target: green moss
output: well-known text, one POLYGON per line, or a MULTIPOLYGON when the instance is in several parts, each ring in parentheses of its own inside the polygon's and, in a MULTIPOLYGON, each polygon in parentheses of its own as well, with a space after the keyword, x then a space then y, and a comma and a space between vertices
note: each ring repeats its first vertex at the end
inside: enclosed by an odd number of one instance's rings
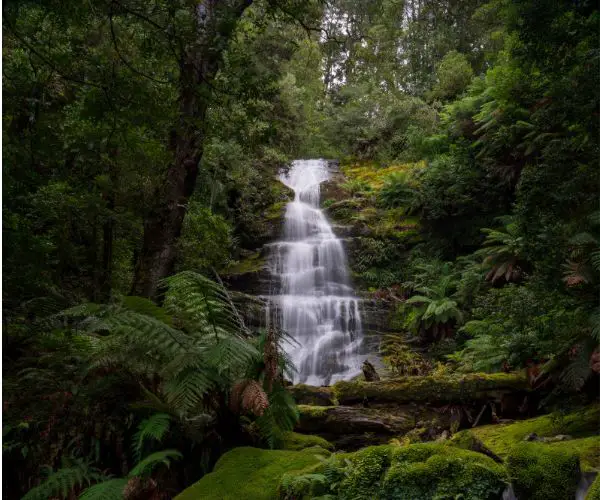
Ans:
POLYGON ((416 163, 395 164, 385 167, 383 167, 373 162, 362 162, 349 165, 342 165, 341 170, 349 182, 360 182, 367 185, 371 190, 378 190, 383 186, 387 178, 392 174, 403 172, 408 172, 420 169, 424 167, 425 163, 421 161, 416 163))
POLYGON ((360 402, 366 399, 381 402, 407 403, 414 402, 428 402, 432 403, 453 402, 464 402, 500 396, 505 392, 527 389, 528 383, 524 374, 518 373, 500 373, 492 374, 476 373, 462 376, 428 376, 404 377, 377 382, 363 382, 341 381, 334 384, 334 392, 340 404, 350 404, 360 402))
POLYGON ((299 471, 319 463, 318 455, 328 455, 327 451, 320 448, 309 448, 299 451, 268 450, 246 447, 242 447, 234 449, 223 455, 217 463, 213 471, 177 496, 175 500, 222 500, 226 499, 255 500, 271 500, 277 497, 278 484, 284 474, 291 471, 299 471))
POLYGON ((503 468, 491 459, 480 454, 440 444, 417 444, 394 450, 392 464, 383 481, 381 498, 392 499, 425 499, 438 498, 485 499, 500 499, 508 479, 503 468))
POLYGON ((249 257, 230 266, 225 269, 222 274, 226 276, 238 275, 250 273, 258 272, 262 271, 265 265, 266 261, 264 257, 261 257, 260 253, 256 252, 249 257))
POLYGON ((598 474, 598 475, 590 487, 586 495, 585 500, 600 500, 600 474, 598 474))
POLYGON ((562 500, 574 497, 580 475, 579 460, 576 454, 560 449, 555 449, 536 443, 520 443, 512 448, 507 460, 507 468, 517 497, 532 500, 562 500))
POLYGON ((580 466, 583 472, 600 470, 600 436, 591 436, 586 438, 575 439, 541 444, 555 450, 561 450, 565 452, 574 454, 578 456, 580 460, 580 466))
POLYGON ((270 220, 278 219, 284 217, 285 212, 288 201, 281 201, 273 204, 267 208, 264 215, 265 219, 270 220))
MULTIPOLYGON (((549 437, 561 434, 566 434, 576 438, 589 436, 598 432, 600 421, 600 405, 594 405, 565 415, 556 413, 507 424, 491 425, 473 428, 471 432, 495 453, 501 457, 505 457, 513 446, 523 441, 529 434, 534 433, 541 437, 549 437)), ((578 444, 571 441, 561 441, 547 445, 559 447, 578 446, 584 447, 588 441, 578 444)))
POLYGON ((333 455, 327 460, 318 465, 310 467, 300 472, 287 474, 281 482, 280 498, 291 499, 306 499, 328 494, 341 499, 366 500, 375 498, 417 500, 461 498, 465 500, 500 499, 508 477, 503 467, 483 455, 442 444, 429 443, 401 447, 388 445, 368 447, 353 453, 333 455))
POLYGON ((385 472, 389 467, 391 462, 390 459, 392 453, 393 447, 388 445, 368 447, 349 455, 347 459, 349 463, 345 476, 339 487, 339 493, 342 498, 346 498, 359 499, 359 498, 370 499, 374 497, 373 493, 379 485, 385 472))
POLYGON ((306 404, 322 406, 337 405, 333 392, 331 388, 327 387, 318 387, 301 384, 300 384, 289 387, 289 390, 298 404, 306 404))
POLYGON ((320 417, 325 417, 329 406, 324 406, 302 405, 298 405, 298 409, 300 414, 300 417, 304 416, 317 418, 320 417))
POLYGON ((312 435, 307 435, 294 432, 285 432, 281 444, 281 449, 288 450, 301 450, 312 447, 319 447, 326 450, 330 450, 334 447, 330 442, 318 436, 312 435))

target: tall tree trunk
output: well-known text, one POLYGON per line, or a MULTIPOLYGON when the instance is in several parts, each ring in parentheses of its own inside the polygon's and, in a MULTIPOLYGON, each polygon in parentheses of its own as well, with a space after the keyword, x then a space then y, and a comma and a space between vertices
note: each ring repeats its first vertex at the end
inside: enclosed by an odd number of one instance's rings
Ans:
POLYGON ((180 62, 180 106, 179 119, 172 133, 170 144, 173 151, 173 162, 168 170, 160 201, 145 220, 143 243, 136 267, 132 293, 154 299, 158 299, 160 280, 172 273, 176 255, 176 245, 180 235, 188 201, 195 189, 199 163, 203 155, 204 121, 212 93, 212 82, 216 74, 222 54, 226 47, 225 42, 231 37, 238 19, 253 0, 207 0, 195 6, 196 30, 196 39, 187 46, 180 62))

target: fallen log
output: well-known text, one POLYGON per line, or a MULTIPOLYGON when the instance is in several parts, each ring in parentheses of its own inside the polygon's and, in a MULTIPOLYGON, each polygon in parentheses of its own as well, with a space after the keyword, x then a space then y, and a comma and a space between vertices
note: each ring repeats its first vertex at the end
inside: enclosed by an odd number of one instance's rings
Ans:
POLYGON ((428 403, 433 406, 447 404, 464 404, 478 402, 497 402, 501 404, 516 393, 520 397, 531 391, 525 373, 509 373, 483 374, 478 373, 459 376, 420 376, 404 377, 380 381, 369 382, 359 381, 339 381, 332 387, 339 405, 369 404, 373 403, 384 404, 428 403))

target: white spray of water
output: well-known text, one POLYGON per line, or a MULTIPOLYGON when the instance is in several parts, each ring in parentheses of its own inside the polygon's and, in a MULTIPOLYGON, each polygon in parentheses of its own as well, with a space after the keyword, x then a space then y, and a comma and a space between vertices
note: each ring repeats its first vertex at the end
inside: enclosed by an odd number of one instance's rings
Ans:
POLYGON ((341 242, 334 234, 331 226, 320 208, 320 184, 329 179, 330 173, 324 160, 299 160, 294 162, 287 173, 280 176, 280 181, 295 191, 295 199, 287 205, 284 229, 283 240, 272 244, 270 267, 278 289, 270 298, 269 315, 296 341, 287 345, 286 349, 297 369, 294 382, 315 385, 330 384, 338 380, 349 379, 361 372, 361 357, 359 353, 362 341, 362 330, 359 300, 355 297, 350 283, 346 256, 341 242))

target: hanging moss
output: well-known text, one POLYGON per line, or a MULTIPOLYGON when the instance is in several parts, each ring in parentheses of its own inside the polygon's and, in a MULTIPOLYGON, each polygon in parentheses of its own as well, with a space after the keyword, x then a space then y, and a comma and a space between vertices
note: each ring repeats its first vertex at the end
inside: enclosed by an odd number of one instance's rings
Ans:
POLYGON ((517 497, 532 500, 562 500, 570 498, 574 498, 580 474, 579 460, 577 455, 561 449, 555 449, 536 443, 521 443, 512 448, 507 461, 507 468, 517 497))

